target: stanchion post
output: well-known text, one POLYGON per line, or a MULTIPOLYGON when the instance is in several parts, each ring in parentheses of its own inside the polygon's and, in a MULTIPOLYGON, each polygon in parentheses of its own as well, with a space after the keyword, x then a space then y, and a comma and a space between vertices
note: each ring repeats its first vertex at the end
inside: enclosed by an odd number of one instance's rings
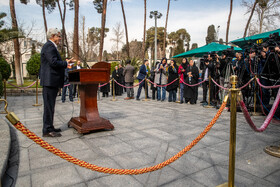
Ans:
POLYGON ((236 75, 232 75, 230 78, 231 83, 232 87, 230 90, 231 94, 230 112, 230 136, 229 155, 229 166, 228 179, 228 183, 223 184, 218 186, 219 187, 226 187, 226 186, 230 187, 234 187, 235 171, 235 163, 236 143, 236 127, 237 105, 237 95, 239 91, 240 90, 236 88, 237 81, 238 83, 237 77, 236 75))
POLYGON ((113 99, 110 101, 116 101, 118 99, 115 99, 115 81, 113 77, 112 79, 112 81, 113 85, 112 83, 113 95, 113 99))
POLYGON ((215 107, 210 105, 211 100, 210 95, 211 97, 211 77, 209 74, 209 78, 207 79, 209 79, 209 83, 208 96, 208 105, 205 106, 205 108, 213 108, 215 107))
POLYGON ((39 80, 37 76, 36 83, 36 103, 32 106, 40 106, 43 104, 38 104, 38 84, 39 80))
POLYGON ((176 103, 180 103, 181 102, 180 93, 180 85, 181 87, 180 82, 180 75, 179 78, 179 85, 178 89, 179 87, 178 92, 178 101, 177 99, 176 103))
POLYGON ((145 88, 145 99, 141 100, 144 101, 149 101, 148 96, 148 81, 146 77, 144 82, 145 86, 144 84, 145 88))

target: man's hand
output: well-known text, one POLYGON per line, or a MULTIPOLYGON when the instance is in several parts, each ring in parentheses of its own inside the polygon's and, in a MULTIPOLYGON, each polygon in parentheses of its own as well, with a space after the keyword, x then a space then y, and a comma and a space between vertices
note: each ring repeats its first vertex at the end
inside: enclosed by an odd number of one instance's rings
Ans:
POLYGON ((66 59, 66 62, 69 64, 77 62, 76 61, 73 56, 71 59, 66 59))

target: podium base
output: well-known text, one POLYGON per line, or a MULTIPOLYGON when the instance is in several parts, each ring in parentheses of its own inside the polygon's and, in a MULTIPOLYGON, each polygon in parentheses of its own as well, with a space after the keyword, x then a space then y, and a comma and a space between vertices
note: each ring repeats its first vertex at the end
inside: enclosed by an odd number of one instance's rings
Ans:
POLYGON ((110 122, 110 121, 103 118, 99 117, 91 121, 88 121, 80 117, 72 117, 68 124, 68 127, 74 127, 78 132, 82 134, 92 132, 90 131, 101 130, 113 130, 114 128, 114 127, 110 122))
POLYGON ((41 106, 43 104, 34 104, 31 106, 41 106))
POLYGON ((264 148, 264 150, 266 153, 276 157, 280 158, 280 146, 268 146, 264 148))

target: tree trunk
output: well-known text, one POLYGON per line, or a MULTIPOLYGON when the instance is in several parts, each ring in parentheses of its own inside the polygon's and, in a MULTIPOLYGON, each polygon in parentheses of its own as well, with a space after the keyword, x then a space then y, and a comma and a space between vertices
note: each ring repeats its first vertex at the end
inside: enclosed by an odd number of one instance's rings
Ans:
POLYGON ((232 10, 233 0, 230 0, 230 12, 228 18, 227 26, 226 35, 226 44, 228 44, 229 29, 230 25, 232 10))
POLYGON ((59 1, 60 0, 57 0, 57 2, 59 10, 62 26, 62 38, 61 45, 62 53, 66 52, 65 51, 64 48, 66 45, 67 52, 67 56, 69 56, 69 51, 67 37, 66 33, 65 24, 66 8, 66 4, 65 0, 63 0, 63 5, 64 7, 63 14, 61 8, 59 1))
POLYGON ((60 5, 59 0, 57 0, 57 3, 60 15, 62 26, 62 33, 61 48, 61 52, 64 53, 65 52, 64 47, 64 38, 65 40, 64 33, 63 22, 63 18, 62 11, 60 5))
POLYGON ((102 16, 101 25, 100 43, 99 50, 99 55, 98 60, 99 62, 102 61, 103 51, 104 40, 105 32, 106 17, 107 1, 108 0, 103 0, 102 16))
POLYGON ((45 11, 45 0, 42 0, 42 10, 44 22, 45 32, 46 36, 46 40, 48 40, 47 35, 47 29, 48 31, 46 18, 45 11))
POLYGON ((144 30, 143 34, 144 32, 143 36, 142 51, 142 59, 144 63, 145 57, 145 44, 146 30, 146 0, 144 0, 144 30))
POLYGON ((262 33, 263 24, 264 16, 264 11, 265 13, 264 9, 261 8, 260 22, 259 26, 260 26, 259 30, 259 34, 262 33))
POLYGON ((244 33, 243 38, 246 37, 248 28, 252 18, 253 14, 255 10, 255 8, 258 2, 258 0, 255 0, 254 4, 252 8, 251 13, 246 25, 244 33))
POLYGON ((168 0, 168 4, 166 18, 165 26, 164 33, 163 50, 164 48, 163 52, 163 56, 167 55, 166 54, 166 49, 165 51, 166 45, 166 39, 167 27, 168 19, 170 4, 170 0, 168 0))
MULTIPOLYGON (((23 84, 23 77, 21 71, 20 54, 20 46, 18 38, 17 38, 13 39, 13 40, 15 55, 15 73, 16 81, 18 86, 22 86, 23 84)), ((14 0, 10 0, 10 9, 12 21, 12 28, 16 31, 18 31, 18 26, 16 17, 15 6, 14 0)))
POLYGON ((63 22, 64 33, 65 41, 67 52, 67 56, 69 57, 70 56, 69 53, 69 46, 66 32, 65 25, 66 10, 67 10, 66 4, 66 0, 63 0, 64 11, 63 14, 63 20, 62 24, 63 22))
POLYGON ((128 33, 126 19, 124 8, 123 4, 123 0, 120 0, 122 9, 123 16, 125 28, 126 38, 127 52, 128 60, 130 57, 130 50, 129 46, 128 33))
POLYGON ((79 0, 75 0, 74 3, 75 1, 74 9, 75 13, 74 20, 74 27, 73 44, 73 53, 74 53, 73 55, 76 60, 79 60, 79 39, 78 35, 79 19, 79 0))
POLYGON ((86 42, 85 31, 85 16, 83 16, 82 31, 82 39, 83 47, 82 45, 83 49, 83 60, 85 64, 87 60, 86 42))

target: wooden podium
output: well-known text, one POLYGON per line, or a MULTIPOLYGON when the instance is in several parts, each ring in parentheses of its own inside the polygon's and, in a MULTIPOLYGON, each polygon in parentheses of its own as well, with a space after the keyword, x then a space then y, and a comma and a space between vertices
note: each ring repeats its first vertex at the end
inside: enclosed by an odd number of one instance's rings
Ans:
POLYGON ((89 69, 84 69, 74 70, 69 72, 69 82, 72 84, 78 84, 79 91, 80 95, 80 117, 72 117, 68 124, 68 125, 73 127, 80 133, 87 133, 91 131, 98 130, 106 129, 113 130, 114 126, 110 122, 110 121, 100 117, 99 115, 97 103, 97 92, 99 83, 105 83, 109 82, 110 78, 110 70, 111 64, 104 62, 98 62, 89 69))

